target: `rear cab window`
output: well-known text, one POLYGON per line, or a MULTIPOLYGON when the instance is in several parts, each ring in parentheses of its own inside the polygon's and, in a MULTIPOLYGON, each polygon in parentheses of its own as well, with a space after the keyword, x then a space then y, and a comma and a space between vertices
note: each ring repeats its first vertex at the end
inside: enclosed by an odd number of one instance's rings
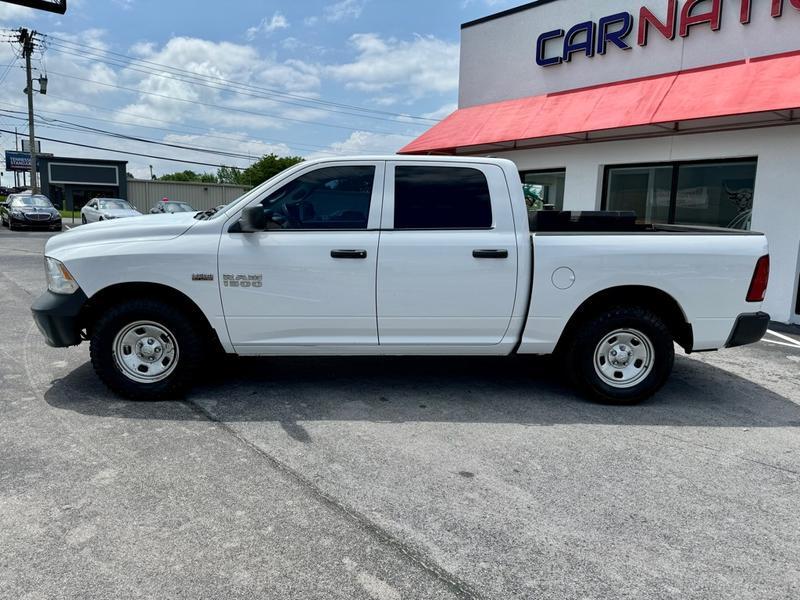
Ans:
POLYGON ((481 170, 469 167, 441 166, 407 166, 399 165, 395 167, 394 212, 394 230, 440 230, 491 229, 493 225, 492 205, 489 184, 485 175, 481 170))

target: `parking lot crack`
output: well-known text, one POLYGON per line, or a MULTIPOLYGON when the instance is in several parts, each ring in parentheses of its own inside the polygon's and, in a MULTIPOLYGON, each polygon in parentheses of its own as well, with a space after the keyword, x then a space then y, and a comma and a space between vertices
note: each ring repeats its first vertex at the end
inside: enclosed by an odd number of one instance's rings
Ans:
POLYGON ((31 297, 35 295, 21 286, 4 272, 0 271, 0 275, 7 281, 17 289, 23 292, 26 296, 31 297))
POLYGON ((684 439, 679 436, 673 435, 655 430, 647 427, 645 430, 656 435, 668 438, 669 439, 704 450, 711 453, 766 467, 778 471, 795 475, 800 475, 800 471, 791 469, 749 457, 728 453, 716 448, 684 439))
POLYGON ((272 455, 248 439, 237 430, 206 409, 190 400, 186 400, 185 404, 192 410, 208 420, 243 444, 273 467, 300 485, 316 499, 354 523, 361 529, 376 538, 447 587, 456 597, 471 600, 483 600, 484 597, 469 584, 446 570, 425 554, 413 548, 362 514, 338 500, 331 494, 323 490, 310 479, 272 455))

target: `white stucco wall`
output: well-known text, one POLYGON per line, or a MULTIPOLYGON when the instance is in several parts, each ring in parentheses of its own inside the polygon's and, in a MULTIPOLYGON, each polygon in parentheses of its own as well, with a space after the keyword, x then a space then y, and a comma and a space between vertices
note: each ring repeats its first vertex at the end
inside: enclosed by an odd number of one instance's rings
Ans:
POLYGON ((753 229, 766 233, 770 243, 772 273, 765 309, 776 320, 784 322, 800 322, 794 311, 798 280, 800 247, 800 124, 781 127, 667 137, 641 140, 608 142, 496 153, 491 156, 511 159, 523 170, 566 168, 565 210, 599 210, 601 204, 604 167, 608 165, 623 164, 750 157, 757 156, 758 162, 754 202, 753 229))

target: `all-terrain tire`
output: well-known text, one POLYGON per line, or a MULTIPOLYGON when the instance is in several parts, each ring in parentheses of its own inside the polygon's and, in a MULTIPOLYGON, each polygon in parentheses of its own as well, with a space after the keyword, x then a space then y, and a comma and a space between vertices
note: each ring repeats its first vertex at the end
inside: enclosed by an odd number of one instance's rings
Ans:
POLYGON ((639 306, 619 306, 587 316, 577 327, 563 354, 566 366, 573 382, 580 390, 593 399, 607 404, 632 405, 651 397, 664 385, 672 370, 674 363, 674 341, 667 325, 659 314, 647 308, 639 306))
POLYGON ((106 310, 91 329, 90 354, 93 367, 100 379, 113 391, 126 398, 143 401, 167 400, 181 398, 193 384, 205 357, 207 345, 204 339, 204 329, 194 319, 169 303, 148 299, 132 299, 106 310), (145 350, 151 354, 146 357, 136 351, 138 334, 145 345, 152 343, 145 350), (164 378, 148 380, 151 364, 154 370, 165 369, 164 378), (157 359, 167 356, 171 347, 173 359, 165 368, 157 359), (135 368, 135 364, 140 364, 141 374, 135 368), (159 329, 165 332, 161 337, 158 333, 159 329), (156 354, 156 348, 160 348, 161 355, 156 354))

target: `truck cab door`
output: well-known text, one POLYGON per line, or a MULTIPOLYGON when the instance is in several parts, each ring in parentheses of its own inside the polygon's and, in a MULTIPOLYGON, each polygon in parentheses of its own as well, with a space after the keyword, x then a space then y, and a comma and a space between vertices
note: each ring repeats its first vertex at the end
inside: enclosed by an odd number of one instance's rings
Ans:
POLYGON ((238 226, 238 215, 225 224, 219 249, 219 276, 224 315, 233 346, 239 354, 261 354, 370 353, 370 349, 377 349, 377 334, 375 292, 378 242, 385 166, 383 161, 328 162, 302 169, 249 203, 249 207, 262 206, 268 226, 260 233, 243 233, 238 226))
POLYGON ((487 347, 500 344, 509 328, 514 310, 518 283, 518 248, 508 184, 502 169, 494 164, 390 161, 387 166, 382 227, 378 263, 377 295, 379 340, 382 352, 388 353, 406 346, 475 348, 479 354, 487 347))

